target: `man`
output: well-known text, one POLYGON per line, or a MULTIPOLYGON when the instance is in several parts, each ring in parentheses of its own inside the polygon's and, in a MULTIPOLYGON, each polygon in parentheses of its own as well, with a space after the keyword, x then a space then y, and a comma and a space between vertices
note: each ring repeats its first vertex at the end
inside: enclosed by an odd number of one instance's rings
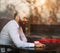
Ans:
POLYGON ((0 44, 7 45, 14 45, 19 48, 22 47, 39 47, 46 46, 44 44, 40 43, 37 44, 33 43, 28 43, 26 38, 24 34, 22 29, 19 24, 20 24, 21 21, 23 21, 23 19, 21 19, 19 15, 16 13, 15 12, 14 19, 14 20, 9 21, 3 28, 1 32, 0 39, 0 44))

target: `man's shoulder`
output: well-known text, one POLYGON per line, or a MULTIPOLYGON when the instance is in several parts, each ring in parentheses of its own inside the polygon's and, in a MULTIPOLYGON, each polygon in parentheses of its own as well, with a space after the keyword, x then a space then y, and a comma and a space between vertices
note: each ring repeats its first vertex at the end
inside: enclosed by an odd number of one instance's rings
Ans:
POLYGON ((10 20, 7 24, 8 26, 13 25, 15 25, 15 21, 14 20, 10 20))
POLYGON ((17 27, 18 24, 17 24, 15 20, 12 20, 8 22, 7 25, 7 26, 11 28, 11 27, 14 28, 12 27, 17 27))

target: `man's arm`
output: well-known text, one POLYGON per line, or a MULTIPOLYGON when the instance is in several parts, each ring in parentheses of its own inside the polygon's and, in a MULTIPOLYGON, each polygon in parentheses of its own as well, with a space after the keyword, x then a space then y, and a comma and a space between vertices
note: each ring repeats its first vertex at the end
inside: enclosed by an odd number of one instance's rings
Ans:
POLYGON ((16 27, 12 26, 11 25, 8 31, 12 40, 17 47, 34 47, 34 43, 28 43, 20 40, 19 33, 18 34, 18 29, 16 27))
POLYGON ((22 29, 22 27, 20 27, 19 31, 21 39, 23 40, 21 41, 27 42, 27 39, 22 29))

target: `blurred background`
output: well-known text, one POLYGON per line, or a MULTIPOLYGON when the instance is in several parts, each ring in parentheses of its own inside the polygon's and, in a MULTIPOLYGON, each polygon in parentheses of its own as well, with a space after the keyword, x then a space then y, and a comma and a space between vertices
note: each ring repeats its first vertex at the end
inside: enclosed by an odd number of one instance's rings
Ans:
MULTIPOLYGON (((22 19, 22 14, 25 13, 26 15, 26 17, 28 21, 24 26, 23 24, 23 28, 25 32, 27 35, 33 34, 37 35, 35 34, 39 34, 42 35, 40 34, 46 35, 47 34, 51 35, 58 34, 59 36, 60 32, 60 0, 0 0, 0 19, 8 19, 12 19, 14 14, 16 11, 20 14, 20 15, 22 19)), ((3 20, 2 23, 6 22, 3 20)))

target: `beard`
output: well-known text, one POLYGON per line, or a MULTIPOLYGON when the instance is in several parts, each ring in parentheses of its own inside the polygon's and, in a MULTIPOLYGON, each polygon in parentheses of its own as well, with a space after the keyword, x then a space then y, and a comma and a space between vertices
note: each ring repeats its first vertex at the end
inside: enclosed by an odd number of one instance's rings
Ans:
POLYGON ((23 20, 22 22, 19 18, 19 23, 18 21, 19 26, 23 26, 23 20))
POLYGON ((24 22, 20 20, 19 21, 18 23, 21 28, 22 26, 23 32, 25 32, 25 29, 26 25, 22 23, 24 22))

